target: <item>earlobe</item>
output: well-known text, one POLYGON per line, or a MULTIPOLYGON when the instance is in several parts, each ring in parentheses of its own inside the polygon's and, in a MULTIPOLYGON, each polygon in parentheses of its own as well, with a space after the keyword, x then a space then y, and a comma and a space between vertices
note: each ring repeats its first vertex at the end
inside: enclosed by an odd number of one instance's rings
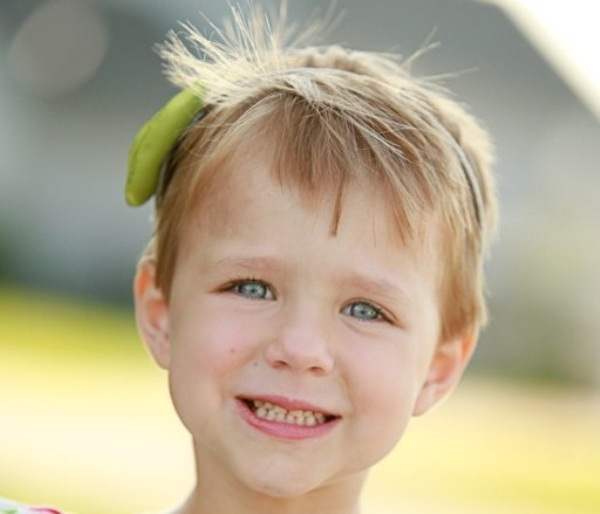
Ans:
POLYGON ((417 397, 413 411, 413 416, 420 416, 426 412, 453 389, 459 382, 469 361, 473 354, 477 341, 477 333, 467 332, 469 333, 439 344, 431 361, 426 379, 417 397))
POLYGON ((170 364, 170 343, 168 327, 168 305, 160 289, 155 284, 155 262, 151 259, 143 259, 138 265, 133 288, 136 320, 139 334, 156 362, 162 369, 168 369, 170 364))

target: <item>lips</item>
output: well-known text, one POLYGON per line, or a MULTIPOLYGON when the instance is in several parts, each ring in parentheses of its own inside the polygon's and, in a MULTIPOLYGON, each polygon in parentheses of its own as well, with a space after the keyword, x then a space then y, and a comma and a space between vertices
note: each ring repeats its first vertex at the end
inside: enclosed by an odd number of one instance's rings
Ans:
MULTIPOLYGON (((258 400, 251 396, 236 397, 235 405, 240 416, 250 427, 271 437, 282 440, 318 439, 330 433, 342 420, 341 416, 333 415, 326 415, 319 412, 312 414, 308 414, 306 419, 298 424, 299 419, 294 419, 294 414, 299 415, 303 410, 288 411, 292 417, 291 422, 282 419, 277 420, 272 416, 266 416, 253 408, 254 403, 258 401, 268 402, 269 400, 258 400), (322 418, 319 423, 315 420, 317 416, 322 418)), ((301 405, 315 408, 316 406, 310 403, 293 401, 283 401, 284 405, 295 406, 301 405)), ((278 397, 258 395, 258 398, 268 398, 275 408, 285 408, 272 402, 278 397)))
POLYGON ((338 418, 342 416, 333 412, 330 409, 301 400, 279 395, 264 395, 259 394, 255 395, 241 395, 237 398, 246 402, 252 403, 253 400, 257 400, 265 402, 269 402, 273 404, 278 405, 289 411, 299 410, 319 412, 330 418, 338 418))

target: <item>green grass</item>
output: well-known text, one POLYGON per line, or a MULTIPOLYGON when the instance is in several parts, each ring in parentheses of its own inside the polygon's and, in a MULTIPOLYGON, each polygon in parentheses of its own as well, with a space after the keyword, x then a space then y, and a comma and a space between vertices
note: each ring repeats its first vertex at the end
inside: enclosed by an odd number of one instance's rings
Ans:
MULTIPOLYGON (((132 313, 98 305, 77 303, 68 299, 5 288, 0 291, 0 413, 0 495, 28 502, 53 504, 80 514, 113 514, 155 512, 179 502, 191 487, 193 478, 189 440, 170 405, 165 373, 156 367, 138 340, 132 313)), ((413 420, 399 446, 373 470, 365 492, 364 514, 402 512, 425 514, 503 514, 598 514, 600 507, 600 401, 597 393, 550 387, 527 387, 469 377, 452 396, 426 416, 413 420)))

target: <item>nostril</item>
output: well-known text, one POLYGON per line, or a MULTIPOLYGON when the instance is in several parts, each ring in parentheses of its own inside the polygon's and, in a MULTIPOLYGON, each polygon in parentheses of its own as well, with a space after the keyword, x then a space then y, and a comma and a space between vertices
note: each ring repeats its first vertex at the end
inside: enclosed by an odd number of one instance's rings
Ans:
POLYGON ((323 375, 327 373, 326 370, 319 366, 314 366, 310 368, 310 370, 311 372, 317 375, 323 375))
POLYGON ((334 368, 334 359, 327 346, 327 340, 323 338, 312 329, 307 328, 311 322, 307 322, 300 326, 288 326, 279 336, 266 346, 264 356, 271 369, 309 372, 321 376, 329 373, 334 368))

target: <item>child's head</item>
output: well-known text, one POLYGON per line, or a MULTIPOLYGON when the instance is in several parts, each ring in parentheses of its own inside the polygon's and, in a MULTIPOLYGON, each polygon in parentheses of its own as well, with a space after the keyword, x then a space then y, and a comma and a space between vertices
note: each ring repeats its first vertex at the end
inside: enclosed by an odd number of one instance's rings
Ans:
POLYGON ((258 15, 248 28, 238 20, 238 35, 218 46, 190 28, 190 37, 209 57, 203 61, 191 55, 174 35, 162 49, 169 78, 179 86, 200 91, 207 106, 203 117, 190 126, 171 155, 157 196, 156 233, 140 262, 135 288, 137 316, 141 331, 156 361, 169 371, 171 394, 178 413, 195 440, 196 456, 218 476, 236 478, 240 483, 272 496, 296 496, 352 476, 357 487, 365 471, 390 451, 402 434, 411 415, 421 415, 458 382, 487 320, 483 289, 483 260, 497 223, 489 138, 472 118, 438 90, 418 80, 387 55, 345 50, 339 47, 284 49, 260 27, 258 15), (304 423, 329 428, 328 432, 296 440, 282 410, 260 411, 284 425, 284 434, 252 425, 253 416, 239 400, 274 395, 309 402, 339 417, 332 422, 307 414, 304 423))

